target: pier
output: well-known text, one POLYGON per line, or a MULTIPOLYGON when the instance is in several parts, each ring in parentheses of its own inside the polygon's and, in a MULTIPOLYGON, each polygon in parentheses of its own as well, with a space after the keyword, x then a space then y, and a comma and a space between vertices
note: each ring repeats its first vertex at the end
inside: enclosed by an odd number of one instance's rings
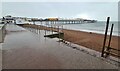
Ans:
POLYGON ((74 20, 43 20, 35 19, 37 20, 33 19, 35 20, 31 20, 29 21, 33 22, 34 25, 36 21, 37 22, 43 23, 44 22, 48 24, 78 24, 91 23, 98 22, 94 20, 80 20, 82 19, 77 20, 73 19, 74 20))
POLYGON ((56 24, 56 23, 59 24, 78 24, 79 22, 79 24, 84 22, 81 20, 59 20, 53 21, 55 20, 51 21, 53 20, 49 21, 41 20, 43 21, 38 21, 42 23, 43 22, 47 22, 49 25, 49 23, 56 24))

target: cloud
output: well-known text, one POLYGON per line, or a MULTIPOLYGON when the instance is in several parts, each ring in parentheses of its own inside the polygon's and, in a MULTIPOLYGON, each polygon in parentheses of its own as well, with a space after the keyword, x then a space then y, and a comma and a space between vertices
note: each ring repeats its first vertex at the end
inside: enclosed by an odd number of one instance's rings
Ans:
POLYGON ((72 2, 56 3, 46 2, 42 3, 38 2, 3 2, 3 7, 2 11, 3 11, 2 15, 4 16, 8 14, 10 14, 14 16, 18 16, 33 17, 56 17, 71 18, 78 18, 80 17, 89 19, 102 20, 106 20, 105 18, 109 16, 111 17, 111 20, 117 20, 118 15, 117 10, 118 5, 117 4, 119 3, 100 3, 98 2, 94 3, 90 2, 92 3, 87 2, 83 3, 79 2, 72 2))
POLYGON ((82 14, 78 14, 74 17, 77 18, 81 18, 86 19, 90 19, 90 16, 89 15, 85 13, 80 13, 82 14))

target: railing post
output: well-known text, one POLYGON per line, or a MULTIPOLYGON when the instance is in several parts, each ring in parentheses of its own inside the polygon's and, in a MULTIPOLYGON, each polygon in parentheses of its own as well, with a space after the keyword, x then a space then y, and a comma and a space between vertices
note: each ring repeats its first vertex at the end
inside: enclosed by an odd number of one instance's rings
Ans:
POLYGON ((45 22, 45 27, 44 25, 45 32, 45 36, 46 36, 47 24, 46 20, 45 22))
MULTIPOLYGON (((108 46, 107 49, 108 52, 109 52, 111 40, 112 36, 113 28, 114 24, 112 24, 110 33, 108 46)), ((106 56, 110 54, 108 53, 107 54, 106 56)))
POLYGON ((51 28, 52 34, 53 36, 53 23, 51 23, 51 28))
POLYGON ((107 35, 109 24, 110 17, 108 17, 107 20, 105 33, 103 45, 101 57, 104 57, 104 53, 106 41, 107 35))

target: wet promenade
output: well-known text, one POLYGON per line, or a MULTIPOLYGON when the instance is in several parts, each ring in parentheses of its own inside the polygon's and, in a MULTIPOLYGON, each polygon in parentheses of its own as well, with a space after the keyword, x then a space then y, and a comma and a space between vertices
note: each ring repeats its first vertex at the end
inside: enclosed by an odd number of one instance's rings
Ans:
POLYGON ((44 38, 44 30, 39 31, 39 35, 38 35, 35 33, 29 31, 21 27, 14 25, 7 25, 7 34, 5 38, 5 40, 2 47, 3 53, 3 63, 2 65, 3 69, 117 69, 117 67, 116 66, 106 62, 106 61, 103 60, 89 55, 74 49, 70 48, 64 44, 62 43, 56 42, 59 40, 47 38, 44 38))

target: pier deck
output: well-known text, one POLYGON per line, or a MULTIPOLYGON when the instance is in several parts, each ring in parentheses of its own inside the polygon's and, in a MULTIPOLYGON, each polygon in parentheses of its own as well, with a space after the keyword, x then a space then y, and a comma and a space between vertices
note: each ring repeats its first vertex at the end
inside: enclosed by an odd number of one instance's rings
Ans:
POLYGON ((117 69, 117 67, 116 66, 106 62, 106 61, 103 60, 89 55, 74 49, 70 48, 64 44, 58 42, 54 39, 46 38, 44 36, 44 30, 41 30, 39 35, 38 35, 23 28, 16 25, 7 25, 7 34, 5 38, 5 40, 2 47, 3 53, 3 69, 117 69))

